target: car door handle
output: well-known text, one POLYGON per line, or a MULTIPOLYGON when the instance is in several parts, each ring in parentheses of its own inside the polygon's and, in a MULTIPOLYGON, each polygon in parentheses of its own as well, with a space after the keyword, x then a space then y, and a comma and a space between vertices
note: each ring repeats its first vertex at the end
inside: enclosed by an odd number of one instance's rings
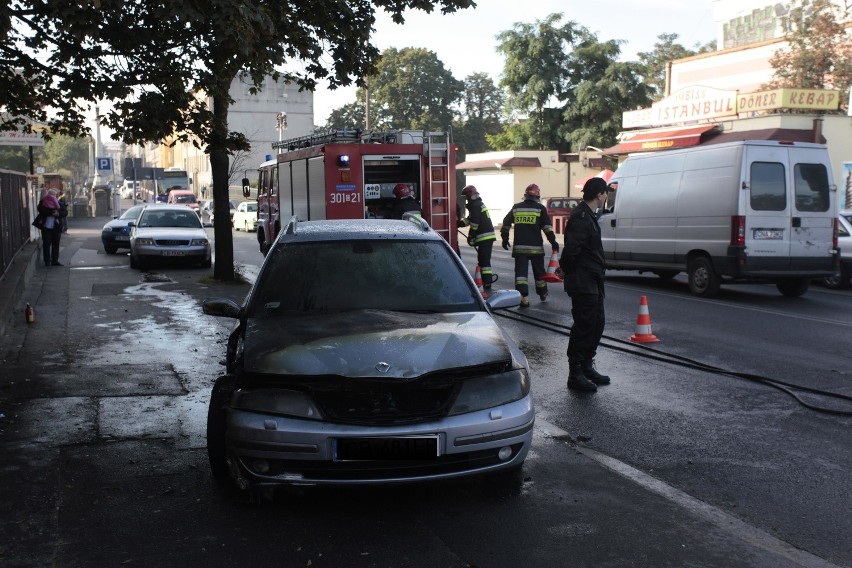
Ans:
POLYGON ((611 219, 610 224, 612 228, 615 228, 616 226, 616 219, 611 219))

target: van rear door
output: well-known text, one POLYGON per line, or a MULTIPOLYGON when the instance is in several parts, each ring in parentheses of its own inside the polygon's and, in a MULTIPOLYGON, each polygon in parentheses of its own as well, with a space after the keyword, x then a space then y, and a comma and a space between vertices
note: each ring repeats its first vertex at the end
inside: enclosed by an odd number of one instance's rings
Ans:
POLYGON ((830 269, 833 249, 834 213, 834 201, 836 194, 831 189, 831 171, 826 150, 818 147, 791 148, 790 152, 793 178, 794 206, 790 249, 793 269, 813 270, 830 269))
POLYGON ((790 255, 792 205, 791 201, 792 191, 791 184, 792 174, 789 170, 788 147, 779 145, 761 145, 747 145, 745 154, 743 179, 747 180, 748 191, 742 193, 741 211, 745 212, 745 240, 748 262, 747 271, 789 271, 790 255))

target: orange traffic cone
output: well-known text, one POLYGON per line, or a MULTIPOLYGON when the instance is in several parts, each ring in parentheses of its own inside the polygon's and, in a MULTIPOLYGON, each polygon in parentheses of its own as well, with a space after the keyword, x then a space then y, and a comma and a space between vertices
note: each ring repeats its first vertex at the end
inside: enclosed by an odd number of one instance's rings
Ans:
POLYGON ((475 272, 475 276, 474 280, 478 290, 483 298, 487 298, 487 294, 484 288, 482 279, 481 274, 480 266, 477 264, 475 272))
POLYGON ((553 251, 546 273, 543 277, 543 280, 550 283, 555 283, 562 282, 562 278, 561 278, 556 274, 556 270, 559 266, 558 259, 558 252, 553 251))
POLYGON ((640 305, 634 334, 628 340, 639 343, 646 343, 657 342, 660 340, 651 332, 651 321, 649 313, 648 305, 646 296, 641 296, 640 301, 640 305))

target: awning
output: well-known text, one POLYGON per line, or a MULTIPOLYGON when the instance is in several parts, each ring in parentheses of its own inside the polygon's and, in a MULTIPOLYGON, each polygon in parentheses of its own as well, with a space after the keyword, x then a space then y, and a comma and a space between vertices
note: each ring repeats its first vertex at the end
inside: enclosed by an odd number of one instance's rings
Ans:
POLYGON ((541 163, 537 157, 512 157, 510 158, 494 159, 490 160, 468 161, 462 162, 456 165, 456 170, 477 169, 506 169, 516 167, 541 167, 541 163))
POLYGON ((613 170, 605 169, 600 172, 594 176, 589 176, 578 181, 574 185, 574 189, 582 190, 586 182, 594 177, 602 178, 605 182, 609 182, 612 177, 614 173, 613 170))
POLYGON ((617 145, 607 149, 602 153, 606 155, 621 154, 632 152, 662 150, 696 145, 700 143, 701 135, 717 127, 714 123, 697 126, 638 133, 624 140, 617 145))

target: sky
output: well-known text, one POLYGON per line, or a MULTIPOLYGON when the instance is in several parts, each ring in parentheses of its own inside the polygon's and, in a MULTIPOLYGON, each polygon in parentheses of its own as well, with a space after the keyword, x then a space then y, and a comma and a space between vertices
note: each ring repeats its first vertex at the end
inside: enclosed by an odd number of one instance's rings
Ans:
MULTIPOLYGON (((639 52, 651 51, 659 35, 663 33, 676 33, 680 44, 688 48, 717 39, 711 0, 477 0, 477 7, 445 16, 436 11, 429 15, 416 11, 406 13, 406 23, 402 26, 395 24, 382 12, 377 13, 376 32, 372 40, 380 51, 392 47, 399 49, 407 47, 425 48, 433 51, 458 80, 476 72, 486 72, 498 82, 504 61, 496 50, 496 35, 512 28, 515 23, 533 23, 553 13, 563 13, 562 22, 574 21, 595 33, 600 41, 622 39, 622 60, 635 60, 639 52)), ((355 87, 331 91, 321 86, 314 94, 315 124, 324 124, 331 110, 355 101, 355 87)))

